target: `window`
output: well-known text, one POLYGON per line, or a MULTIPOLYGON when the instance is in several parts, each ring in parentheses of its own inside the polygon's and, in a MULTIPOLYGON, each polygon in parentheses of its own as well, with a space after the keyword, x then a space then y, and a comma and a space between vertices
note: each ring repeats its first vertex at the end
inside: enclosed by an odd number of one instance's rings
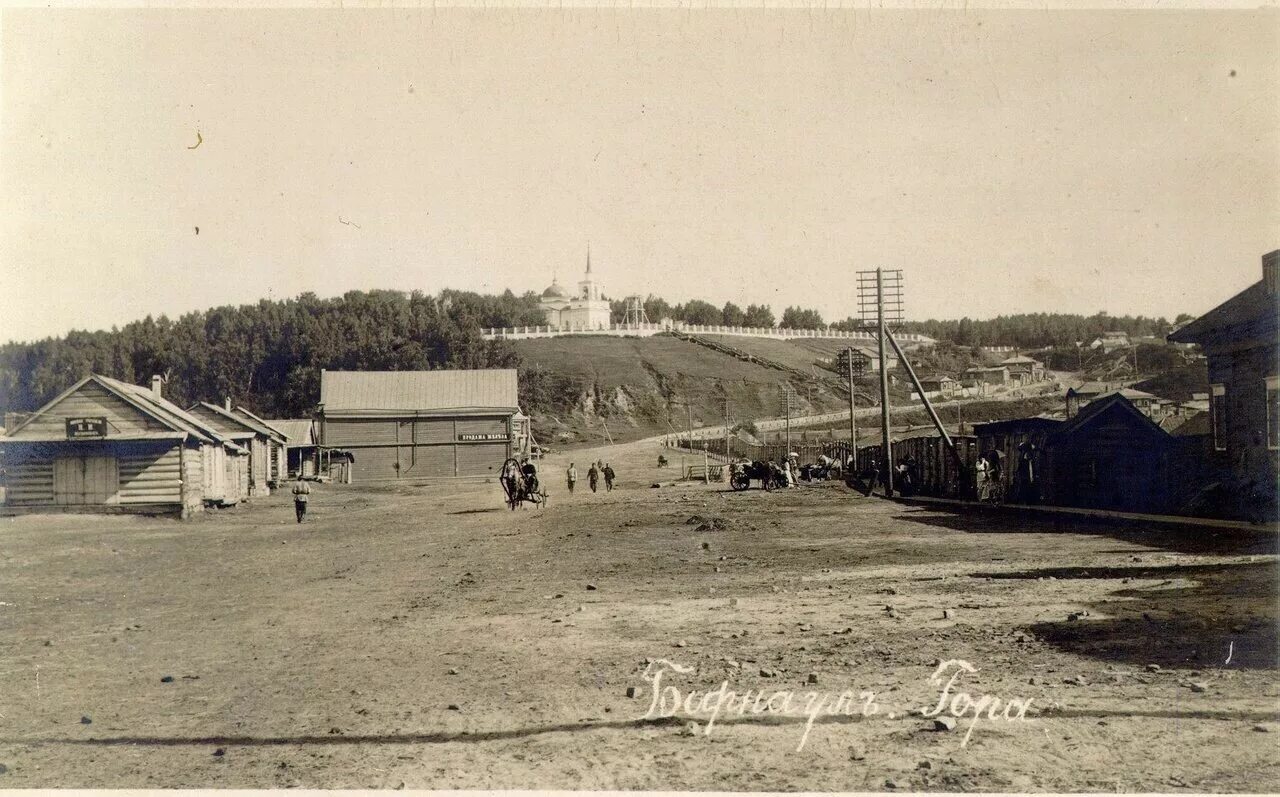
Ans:
POLYGON ((1226 407, 1226 389, 1224 384, 1213 384, 1211 388, 1210 418, 1211 424, 1211 437, 1214 450, 1223 451, 1227 450, 1225 421, 1226 407))
POLYGON ((1267 444, 1269 449, 1275 450, 1280 447, 1280 377, 1273 376, 1265 378, 1266 402, 1267 444))

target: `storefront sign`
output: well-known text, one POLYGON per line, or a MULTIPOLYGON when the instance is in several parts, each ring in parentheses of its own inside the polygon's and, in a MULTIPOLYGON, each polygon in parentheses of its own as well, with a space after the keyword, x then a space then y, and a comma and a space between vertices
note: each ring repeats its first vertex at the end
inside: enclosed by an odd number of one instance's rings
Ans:
POLYGON ((66 429, 68 439, 98 439, 107 437, 107 417, 79 417, 66 419, 66 429))
POLYGON ((461 433, 457 435, 458 442, 487 441, 507 441, 510 437, 505 433, 461 433))

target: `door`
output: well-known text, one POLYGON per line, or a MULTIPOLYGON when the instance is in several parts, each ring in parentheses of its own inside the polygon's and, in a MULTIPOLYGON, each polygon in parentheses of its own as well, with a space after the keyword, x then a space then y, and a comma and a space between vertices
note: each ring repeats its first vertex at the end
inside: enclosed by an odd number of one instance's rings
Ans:
POLYGON ((54 503, 59 506, 98 505, 109 503, 118 493, 118 467, 115 457, 92 456, 60 458, 54 461, 54 503))

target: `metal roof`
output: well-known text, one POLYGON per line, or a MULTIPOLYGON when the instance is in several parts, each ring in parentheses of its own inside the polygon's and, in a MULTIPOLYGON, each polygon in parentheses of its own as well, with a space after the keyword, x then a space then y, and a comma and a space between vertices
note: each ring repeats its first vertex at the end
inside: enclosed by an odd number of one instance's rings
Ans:
POLYGON ((167 421, 171 426, 188 432, 201 439, 223 443, 227 442, 226 437, 210 426, 161 396, 156 395, 150 388, 133 384, 99 375, 92 376, 109 388, 134 399, 136 407, 139 402, 145 406, 144 411, 149 410, 152 415, 167 421))
POLYGON ((384 372, 360 371, 323 371, 321 381, 321 402, 325 413, 348 411, 388 411, 433 412, 486 409, 515 412, 518 408, 517 371, 513 369, 485 369, 481 370, 455 370, 384 372))
MULTIPOLYGON (((208 402, 199 402, 190 408, 188 412, 194 412, 198 407, 202 407, 226 421, 233 423, 250 433, 267 437, 281 439, 284 435, 241 407, 235 407, 229 410, 224 407, 208 402)), ((238 436, 239 433, 232 432, 231 435, 238 436)))
POLYGON ((269 426, 280 431, 286 438, 288 445, 292 447, 315 445, 313 420, 309 419, 271 419, 265 421, 269 426))

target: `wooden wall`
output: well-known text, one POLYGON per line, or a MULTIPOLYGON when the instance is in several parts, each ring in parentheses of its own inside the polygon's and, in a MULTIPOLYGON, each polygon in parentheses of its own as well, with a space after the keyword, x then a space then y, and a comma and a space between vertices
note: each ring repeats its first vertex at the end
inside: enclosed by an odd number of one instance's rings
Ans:
POLYGON ((29 424, 10 435, 14 439, 62 439, 66 437, 66 419, 70 417, 107 417, 109 434, 121 436, 152 432, 171 432, 172 430, 147 415, 94 382, 88 382, 73 394, 63 399, 29 424))
POLYGON ((188 513, 199 510, 204 496, 204 485, 201 447, 191 443, 186 450, 180 442, 108 442, 72 442, 25 445, 8 444, 4 462, 7 482, 6 505, 14 507, 80 506, 80 502, 55 495, 55 474, 59 460, 65 462, 85 458, 110 459, 114 467, 109 470, 115 482, 102 491, 101 506, 123 508, 169 506, 176 512, 188 513))
POLYGON ((505 415, 456 417, 322 418, 320 424, 321 439, 325 446, 352 451, 354 458, 359 481, 497 475, 505 459, 511 456, 510 417, 505 415), (502 440, 464 440, 459 437, 469 435, 502 435, 502 440))

